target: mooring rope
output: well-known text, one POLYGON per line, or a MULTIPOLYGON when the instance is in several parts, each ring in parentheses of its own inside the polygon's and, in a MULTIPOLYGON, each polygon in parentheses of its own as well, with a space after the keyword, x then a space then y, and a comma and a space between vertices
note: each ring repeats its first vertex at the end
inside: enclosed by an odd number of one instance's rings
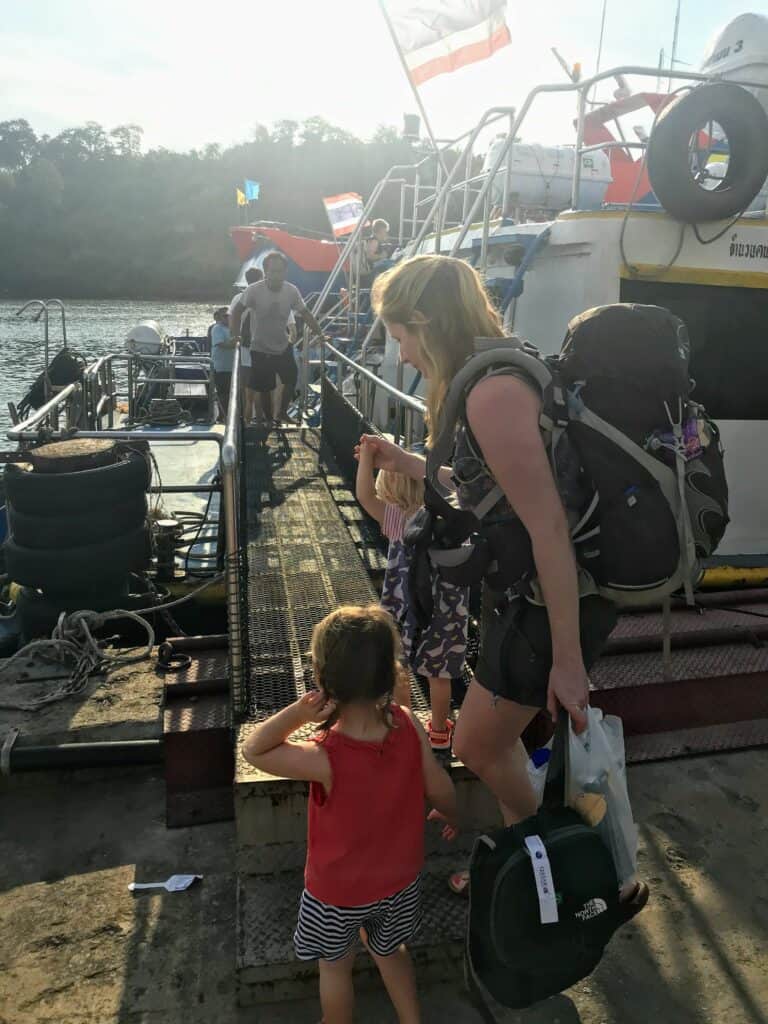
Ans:
MULTIPOLYGON (((203 590, 224 578, 224 574, 219 574, 182 597, 167 603, 133 611, 118 609, 105 612, 82 610, 69 613, 61 613, 49 639, 34 640, 0 664, 0 684, 8 680, 9 672, 21 661, 37 658, 42 662, 60 666, 71 665, 71 671, 68 677, 39 697, 26 700, 14 700, 0 696, 0 708, 9 710, 34 711, 50 704, 78 694, 84 690, 91 675, 111 670, 119 666, 136 663, 151 657, 155 639, 154 629, 143 615, 165 610, 188 601, 203 590), (135 622, 146 631, 147 643, 141 650, 117 654, 110 653, 104 649, 109 640, 97 640, 92 634, 110 621, 127 618, 135 622)), ((17 684, 35 682, 19 673, 12 681, 17 684)))

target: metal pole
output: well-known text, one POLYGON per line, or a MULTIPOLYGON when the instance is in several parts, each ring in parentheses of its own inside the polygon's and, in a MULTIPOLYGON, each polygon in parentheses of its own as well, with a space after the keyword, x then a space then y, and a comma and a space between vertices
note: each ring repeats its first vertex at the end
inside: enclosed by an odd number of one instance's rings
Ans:
POLYGON ((229 631, 229 653, 232 709, 235 720, 241 716, 245 708, 245 690, 240 583, 240 565, 241 557, 239 539, 238 504, 239 498, 236 477, 239 454, 240 402, 241 389, 239 385, 240 351, 239 346, 235 351, 228 413, 221 451, 222 486, 222 509, 225 532, 225 545, 226 597, 229 631))
POLYGON ((469 206, 470 186, 470 181, 472 168, 473 148, 468 146, 466 152, 465 173, 465 177, 462 206, 462 222, 466 219, 469 206))
POLYGON ((49 375, 49 325, 48 308, 46 303, 44 307, 44 356, 45 360, 44 383, 44 391, 46 400, 50 398, 52 394, 49 375))
POLYGON ((401 184, 400 197, 399 219, 398 242, 398 246, 402 248, 404 237, 404 227, 405 205, 405 194, 406 184, 404 180, 401 184))
POLYGON ((576 211, 579 207, 579 200, 582 163, 582 146, 583 142, 584 122, 586 112, 587 90, 583 87, 579 90, 577 124, 577 134, 575 150, 574 168, 572 185, 571 208, 576 211))
POLYGON ((510 145, 508 149, 507 154, 504 178, 504 192, 502 202, 502 218, 508 215, 508 206, 511 189, 511 164, 512 148, 514 144, 514 138, 513 134, 515 121, 515 116, 514 112, 509 115, 509 124, 508 133, 510 137, 510 145))
MULTIPOLYGON (((440 197, 436 201, 435 227, 434 250, 435 254, 439 254, 441 246, 441 236, 444 219, 444 207, 441 202, 440 197)), ((436 167, 436 179, 435 194, 441 197, 442 177, 442 164, 436 167)), ((445 196, 449 195, 448 191, 445 196)))
POLYGON ((415 173, 414 192, 413 210, 411 235, 412 239, 416 235, 418 228, 418 209, 420 190, 420 174, 417 169, 415 173))
POLYGON ((379 5, 396 49, 402 66, 412 90, 415 99, 420 111, 422 119, 437 157, 444 172, 448 173, 447 168, 444 163, 441 151, 438 147, 433 131, 416 85, 412 81, 407 65, 392 24, 385 7, 383 0, 380 0, 379 5))
POLYGON ((487 271, 488 253, 489 227, 490 213, 491 189, 486 191, 484 203, 482 236, 481 241, 480 264, 480 272, 483 278, 487 271))

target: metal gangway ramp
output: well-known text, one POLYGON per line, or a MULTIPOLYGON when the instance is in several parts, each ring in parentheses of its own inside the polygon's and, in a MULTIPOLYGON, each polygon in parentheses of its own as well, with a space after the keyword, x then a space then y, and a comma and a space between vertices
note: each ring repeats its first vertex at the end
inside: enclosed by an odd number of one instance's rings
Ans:
MULTIPOLYGON (((316 984, 314 967, 294 960, 292 937, 303 880, 306 828, 306 784, 264 775, 244 762, 239 751, 251 724, 298 698, 311 684, 309 649, 313 625, 338 604, 375 602, 379 599, 372 578, 384 568, 383 554, 375 548, 375 535, 318 431, 292 428, 264 435, 258 428, 248 428, 242 435, 241 489, 244 558, 242 566, 244 631, 242 713, 237 732, 235 807, 237 830, 239 1000, 244 1005, 312 995, 316 984)), ((436 827, 428 826, 429 860, 425 874, 426 921, 412 950, 422 977, 436 980, 454 974, 462 956, 466 903, 449 892, 445 879, 468 852, 469 830, 461 847, 446 847, 438 854, 436 827)), ((467 818, 486 825, 496 820, 492 801, 462 767, 453 768, 467 818)), ((421 690, 413 685, 413 709, 425 719, 428 708, 421 690)), ((372 960, 361 956, 357 962, 358 971, 375 975, 372 960)))

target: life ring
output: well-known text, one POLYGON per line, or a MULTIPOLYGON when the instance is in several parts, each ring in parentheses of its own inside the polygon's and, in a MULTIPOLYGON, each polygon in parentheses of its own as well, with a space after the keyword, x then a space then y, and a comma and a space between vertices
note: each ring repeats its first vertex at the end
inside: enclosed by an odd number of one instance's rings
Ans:
POLYGON ((669 214, 686 224, 727 219, 746 210, 768 177, 768 116, 759 101, 743 87, 727 82, 715 82, 703 85, 673 100, 660 114, 652 132, 647 151, 647 164, 650 183, 660 203, 669 214), (696 179, 692 166, 690 143, 692 138, 713 122, 719 124, 728 140, 729 156, 727 170, 714 187, 705 189, 696 179))

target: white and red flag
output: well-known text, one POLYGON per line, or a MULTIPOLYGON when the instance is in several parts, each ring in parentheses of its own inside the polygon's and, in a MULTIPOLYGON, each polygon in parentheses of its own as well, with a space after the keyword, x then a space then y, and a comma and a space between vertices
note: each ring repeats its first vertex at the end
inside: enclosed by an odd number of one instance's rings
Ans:
POLYGON ((344 193, 330 197, 324 197, 323 201, 334 236, 338 238, 350 233, 354 230, 363 213, 364 206, 361 195, 354 193, 344 193))
POLYGON ((497 50, 511 42, 510 32, 506 23, 506 0, 381 0, 382 5, 412 84, 416 86, 440 74, 453 71, 470 63, 490 57, 497 50))

